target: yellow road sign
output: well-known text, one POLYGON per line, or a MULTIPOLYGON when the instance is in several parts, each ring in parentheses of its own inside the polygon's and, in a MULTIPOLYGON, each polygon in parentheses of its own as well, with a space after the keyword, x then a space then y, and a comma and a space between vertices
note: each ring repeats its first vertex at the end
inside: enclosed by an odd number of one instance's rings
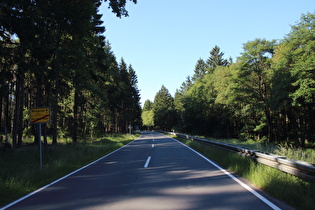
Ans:
POLYGON ((31 109, 30 114, 30 119, 31 123, 46 123, 50 121, 50 109, 49 107, 46 107, 42 108, 35 108, 31 109))

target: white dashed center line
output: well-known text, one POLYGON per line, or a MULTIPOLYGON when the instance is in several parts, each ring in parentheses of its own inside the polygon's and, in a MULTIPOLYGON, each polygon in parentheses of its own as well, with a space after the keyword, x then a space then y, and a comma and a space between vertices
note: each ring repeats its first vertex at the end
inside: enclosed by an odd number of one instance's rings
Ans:
POLYGON ((145 166, 144 164, 144 168, 147 168, 149 164, 151 157, 152 156, 149 156, 146 161, 145 166))

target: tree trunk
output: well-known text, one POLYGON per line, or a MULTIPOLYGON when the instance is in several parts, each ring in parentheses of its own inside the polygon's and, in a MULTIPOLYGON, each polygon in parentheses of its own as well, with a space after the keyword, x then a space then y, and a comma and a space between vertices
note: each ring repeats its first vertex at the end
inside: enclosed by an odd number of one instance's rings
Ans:
POLYGON ((21 74, 20 83, 20 92, 19 90, 20 98, 19 113, 18 130, 18 141, 17 145, 19 148, 22 144, 23 130, 23 113, 24 109, 25 93, 25 89, 24 85, 25 77, 24 73, 21 74))
POLYGON ((58 126, 57 118, 58 114, 58 109, 59 91, 59 85, 58 76, 57 79, 55 82, 55 92, 53 100, 53 106, 52 111, 53 109, 52 116, 52 123, 53 133, 52 144, 57 144, 58 129, 57 125, 58 126))
POLYGON ((75 89, 74 101, 73 112, 73 122, 71 126, 72 126, 72 140, 73 142, 77 142, 78 130, 78 108, 79 102, 78 104, 79 97, 78 99, 79 95, 78 90, 76 87, 75 89))
MULTIPOLYGON (((36 92, 35 107, 32 108, 34 108, 41 107, 42 105, 42 100, 43 96, 42 92, 42 88, 41 84, 40 79, 37 79, 36 92)), ((35 145, 39 145, 38 125, 37 127, 34 123, 33 125, 34 143, 35 145)))
POLYGON ((274 141, 273 128, 272 118, 270 109, 267 107, 265 107, 265 113, 267 121, 267 127, 268 131, 266 132, 268 132, 267 137, 268 135, 268 139, 271 143, 272 142, 274 141))
POLYGON ((9 143, 8 140, 8 134, 11 133, 11 129, 10 114, 9 110, 10 104, 10 94, 9 87, 7 87, 6 103, 5 110, 5 117, 4 115, 5 121, 5 127, 6 141, 7 145, 9 143))
POLYGON ((4 95, 0 95, 0 132, 3 128, 2 125, 2 121, 3 119, 2 118, 3 108, 4 102, 3 104, 3 99, 4 95))
POLYGON ((19 115, 20 107, 20 80, 19 75, 15 75, 17 76, 16 80, 15 91, 15 104, 14 109, 13 122, 12 139, 12 144, 13 148, 16 148, 17 146, 17 137, 18 131, 19 119, 20 113, 19 115))

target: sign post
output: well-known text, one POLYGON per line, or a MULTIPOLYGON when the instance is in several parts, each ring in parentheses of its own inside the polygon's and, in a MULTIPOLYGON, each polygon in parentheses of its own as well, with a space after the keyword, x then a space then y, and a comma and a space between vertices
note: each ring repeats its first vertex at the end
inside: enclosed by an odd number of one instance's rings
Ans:
POLYGON ((42 163, 42 146, 41 139, 42 133, 41 128, 42 123, 48 123, 50 120, 50 108, 48 107, 42 107, 40 108, 35 108, 31 109, 30 114, 30 120, 32 124, 38 124, 39 143, 40 157, 40 169, 42 173, 43 164, 42 163))
POLYGON ((39 144, 40 158, 40 169, 42 173, 43 164, 41 163, 43 162, 42 159, 43 159, 42 156, 42 148, 41 135, 42 137, 41 128, 41 124, 43 123, 38 123, 39 137, 39 144))
POLYGON ((130 123, 128 127, 129 129, 130 134, 131 136, 131 131, 133 127, 132 126, 130 123))

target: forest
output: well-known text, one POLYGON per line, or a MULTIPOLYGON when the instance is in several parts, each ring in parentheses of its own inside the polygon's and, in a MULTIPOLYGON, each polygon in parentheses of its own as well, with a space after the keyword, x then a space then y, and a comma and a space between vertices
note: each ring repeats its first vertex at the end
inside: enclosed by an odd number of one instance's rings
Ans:
MULTIPOLYGON (((106 133, 125 132, 130 124, 135 125, 141 125, 141 110, 137 76, 135 70, 122 59, 117 61, 109 42, 104 36, 105 29, 98 10, 102 2, 101 0, 84 1, 80 0, 56 0, 52 1, 40 0, 2 0, 0 4, 0 138, 0 143, 10 144, 13 148, 21 146, 25 139, 32 138, 37 133, 35 125, 30 124, 29 114, 31 109, 37 107, 50 107, 51 113, 50 123, 42 125, 43 129, 44 143, 50 138, 53 144, 58 143, 58 138, 71 138, 73 142, 86 138, 106 133)), ((114 0, 105 0, 108 4, 108 8, 119 18, 129 16, 125 8, 126 1, 114 0)), ((136 0, 129 0, 135 4, 136 0)), ((39 141, 36 137, 34 142, 39 141)))
POLYGON ((173 98, 164 84, 155 96, 154 101, 146 100, 142 112, 143 124, 148 128, 153 128, 165 130, 173 130, 186 133, 204 135, 219 138, 231 138, 252 139, 256 141, 273 142, 302 147, 309 143, 315 143, 315 13, 302 14, 299 21, 291 27, 291 31, 280 40, 269 40, 258 38, 243 44, 243 51, 235 62, 230 58, 226 59, 219 46, 214 46, 206 60, 200 58, 196 63, 193 76, 189 76, 176 91, 173 98))

